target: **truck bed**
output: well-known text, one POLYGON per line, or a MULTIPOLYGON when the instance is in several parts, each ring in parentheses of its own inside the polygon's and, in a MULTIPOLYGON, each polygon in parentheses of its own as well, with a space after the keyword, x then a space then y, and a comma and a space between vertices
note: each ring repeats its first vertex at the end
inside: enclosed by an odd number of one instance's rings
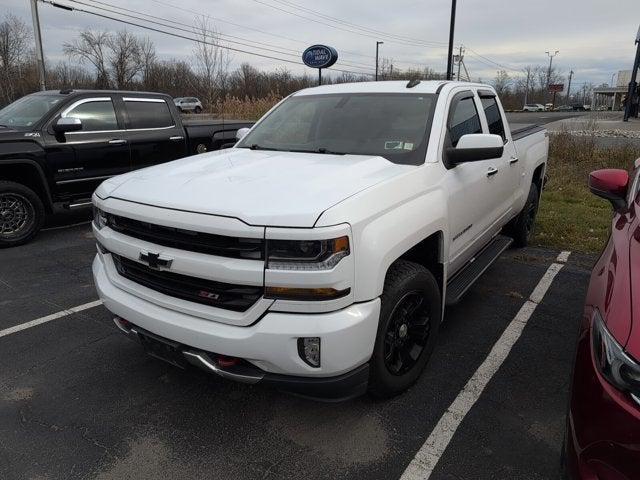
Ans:
POLYGON ((535 124, 512 124, 511 129, 512 139, 515 141, 525 137, 533 134, 537 132, 545 130, 545 128, 539 125, 535 124))

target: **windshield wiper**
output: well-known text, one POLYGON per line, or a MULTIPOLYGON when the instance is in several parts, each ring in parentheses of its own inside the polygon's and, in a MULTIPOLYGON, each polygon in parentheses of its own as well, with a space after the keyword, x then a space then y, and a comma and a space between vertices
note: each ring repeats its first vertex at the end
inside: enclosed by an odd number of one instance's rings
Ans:
POLYGON ((290 150, 290 152, 301 153, 312 153, 323 154, 342 155, 346 155, 346 153, 345 152, 341 152, 333 151, 323 147, 320 148, 311 150, 290 150))
POLYGON ((279 151, 278 149, 274 148, 267 147, 261 146, 257 144, 252 144, 252 145, 248 147, 252 150, 256 150, 275 151, 279 151))

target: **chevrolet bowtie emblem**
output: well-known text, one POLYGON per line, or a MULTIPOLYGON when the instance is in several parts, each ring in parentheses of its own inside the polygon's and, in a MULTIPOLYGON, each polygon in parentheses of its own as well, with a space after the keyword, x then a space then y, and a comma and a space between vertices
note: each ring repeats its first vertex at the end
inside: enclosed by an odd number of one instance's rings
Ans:
POLYGON ((160 254, 148 252, 141 252, 139 258, 140 261, 148 265, 152 269, 157 270, 170 268, 173 260, 169 259, 160 258, 160 254))

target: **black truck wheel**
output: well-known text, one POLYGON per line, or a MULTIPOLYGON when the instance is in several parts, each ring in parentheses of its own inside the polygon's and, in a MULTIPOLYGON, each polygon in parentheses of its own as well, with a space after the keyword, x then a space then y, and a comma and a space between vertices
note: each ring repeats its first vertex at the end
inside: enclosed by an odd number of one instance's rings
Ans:
POLYGON ((26 243, 32 239, 42 227, 45 215, 43 203, 35 192, 26 186, 11 181, 0 181, 0 248, 11 247, 26 243))
POLYGON ((425 366, 434 348, 441 317, 441 296, 437 282, 432 273, 425 267, 409 261, 399 260, 391 266, 387 275, 381 301, 381 310, 376 340, 370 364, 369 393, 375 397, 388 398, 398 394, 410 387, 418 378, 425 366))
POLYGON ((514 246, 519 247, 526 247, 533 236, 534 226, 539 204, 539 192, 536 185, 532 184, 530 188, 527 200, 523 209, 518 216, 514 219, 509 227, 509 234, 514 240, 514 246))

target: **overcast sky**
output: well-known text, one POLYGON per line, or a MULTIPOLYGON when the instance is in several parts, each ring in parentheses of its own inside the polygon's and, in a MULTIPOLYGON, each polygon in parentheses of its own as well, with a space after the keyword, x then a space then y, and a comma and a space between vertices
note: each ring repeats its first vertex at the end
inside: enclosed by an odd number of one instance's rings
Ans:
MULTIPOLYGON (((117 6, 191 26, 198 14, 210 16, 221 33, 243 38, 226 38, 295 55, 261 51, 265 54, 297 61, 305 46, 317 43, 331 45, 338 50, 340 58, 335 67, 355 71, 374 71, 376 39, 386 42, 380 47, 381 57, 391 58, 397 67, 428 66, 439 71, 446 70, 446 43, 448 39, 450 0, 269 0, 99 0, 79 0, 83 3, 111 9, 117 6), (320 11, 324 15, 338 19, 341 23, 304 11, 300 7, 320 11), (418 40, 430 46, 416 45, 418 40)), ((467 47, 465 62, 473 79, 492 80, 501 64, 513 76, 525 65, 548 64, 547 50, 560 52, 553 62, 563 72, 575 71, 574 82, 608 83, 618 70, 631 69, 635 50, 634 41, 640 22, 640 0, 459 0, 455 41, 467 47)), ((72 40, 83 28, 118 30, 125 25, 77 11, 70 12, 39 3, 45 55, 51 63, 63 59, 62 43, 72 40)), ((160 57, 191 60, 193 42, 128 25, 129 30, 153 39, 160 57)), ((283 66, 295 73, 304 71, 306 67, 236 52, 232 52, 233 67, 247 61, 262 69, 272 69, 283 66)), ((31 24, 29 0, 0 0, 2 10, 15 14, 31 24)), ((254 48, 231 43, 226 43, 237 48, 258 51, 254 48)), ((73 4, 72 0, 55 0, 62 4, 73 4)), ((91 10, 87 6, 76 3, 76 7, 91 10)), ((139 17, 138 13, 124 12, 139 17)))

